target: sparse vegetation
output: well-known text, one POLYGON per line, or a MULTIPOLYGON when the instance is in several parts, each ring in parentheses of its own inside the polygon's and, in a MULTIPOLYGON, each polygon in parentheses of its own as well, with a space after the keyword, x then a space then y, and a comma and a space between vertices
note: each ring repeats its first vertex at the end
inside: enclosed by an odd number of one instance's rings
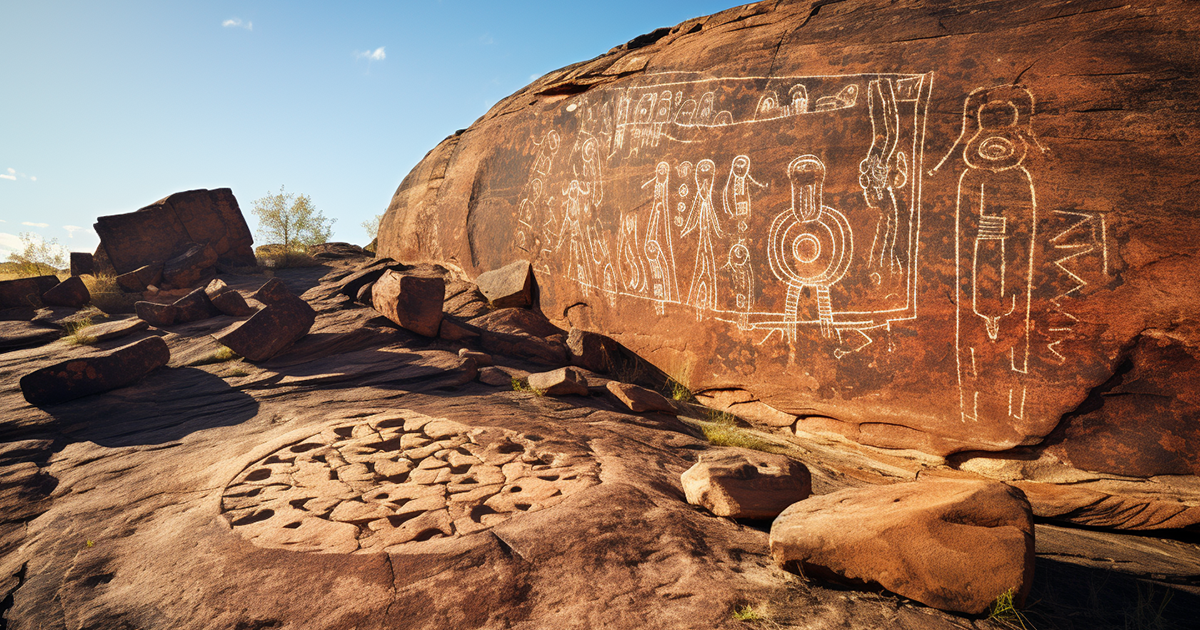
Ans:
POLYGON ((86 329, 92 326, 94 321, 89 317, 84 318, 73 322, 66 323, 65 328, 67 334, 65 338, 66 342, 71 345, 91 345, 96 343, 96 338, 86 333, 86 329))
POLYGON ((259 220, 258 236, 264 241, 278 244, 279 252, 266 258, 265 262, 274 260, 273 264, 265 265, 279 268, 305 266, 305 259, 312 261, 305 252, 309 246, 327 242, 332 235, 332 225, 337 219, 328 219, 315 207, 310 197, 286 192, 283 186, 278 194, 269 194, 254 201, 251 211, 259 220))
POLYGON ((692 392, 688 388, 678 381, 672 378, 668 378, 666 385, 666 389, 665 394, 669 397, 677 401, 695 403, 696 399, 692 392))
POLYGON ((987 619, 996 621, 1010 628, 1026 630, 1034 630, 1020 611, 1015 605, 1015 590, 1011 588, 998 596, 991 606, 987 619))
POLYGON ((700 428, 705 438, 712 444, 716 446, 731 446, 769 452, 784 452, 785 450, 742 429, 737 426, 737 417, 728 412, 707 408, 708 420, 700 422, 700 428))
POLYGON ((734 610, 732 614, 733 619, 741 621, 754 622, 764 621, 764 616, 752 606, 747 604, 734 610))
POLYGON ((228 362, 240 358, 233 350, 225 346, 221 346, 209 354, 197 360, 190 363, 189 365, 194 366, 210 365, 211 364, 228 362))
POLYGON ((529 386, 527 382, 523 379, 513 377, 511 381, 512 390, 520 392, 530 392, 537 396, 545 396, 545 391, 529 386))
POLYGON ((235 377, 243 377, 248 376, 251 374, 247 370, 240 368, 234 368, 225 373, 224 377, 228 378, 235 377))
POLYGON ((378 234, 378 229, 384 214, 379 214, 370 219, 363 221, 361 225, 368 236, 372 240, 376 239, 378 234))
POLYGON ((134 303, 140 299, 140 294, 127 294, 122 291, 114 275, 106 274, 82 275, 81 278, 88 289, 92 304, 105 313, 126 313, 133 312, 134 303))
POLYGON ((22 252, 9 254, 8 259, 13 265, 10 272, 20 276, 57 275, 59 271, 67 266, 67 250, 53 238, 47 241, 37 234, 22 231, 18 236, 23 246, 22 252))

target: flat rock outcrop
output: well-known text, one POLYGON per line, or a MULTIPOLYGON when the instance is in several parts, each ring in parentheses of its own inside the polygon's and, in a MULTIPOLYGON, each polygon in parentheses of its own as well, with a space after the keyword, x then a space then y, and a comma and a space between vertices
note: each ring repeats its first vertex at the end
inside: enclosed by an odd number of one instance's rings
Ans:
POLYGON ((210 190, 195 190, 175 193, 135 212, 99 217, 93 227, 102 240, 96 254, 119 274, 128 273, 151 263, 168 261, 185 253, 193 244, 207 244, 217 256, 217 263, 233 266, 252 266, 256 264, 252 236, 232 191, 227 188, 210 190))
POLYGON ((732 448, 701 456, 696 464, 683 473, 681 480, 688 503, 703 507, 716 516, 751 519, 773 519, 791 505, 809 497, 812 491, 811 475, 803 464, 785 456, 746 449, 732 448))
POLYGON ((150 371, 167 364, 170 359, 170 352, 165 342, 159 337, 150 337, 109 351, 69 360, 31 372, 20 378, 20 388, 26 400, 33 405, 47 405, 64 402, 126 386, 141 380, 150 371))
POLYGON ((1039 480, 1099 478, 1115 474, 1147 481, 1137 491, 1111 494, 1131 503, 1158 493, 1200 507, 1200 493, 1155 486, 1168 477, 1200 474, 1200 401, 1195 400, 1200 310, 1200 219, 1190 209, 1199 194, 1196 109, 1200 94, 1186 78, 1200 72, 1191 44, 1199 35, 1190 2, 1023 2, 1018 9, 981 0, 957 3, 848 1, 758 3, 685 22, 589 60, 550 73, 497 104, 477 122, 436 146, 399 186, 379 227, 378 254, 408 261, 455 261, 470 278, 522 259, 533 265, 542 310, 559 325, 604 333, 639 354, 707 401, 729 400, 728 410, 803 434, 829 432, 868 446, 967 460, 981 473, 1009 480, 1037 467, 1039 480), (1136 373, 1127 395, 1107 396, 1136 373), (1018 462, 999 472, 995 459, 1018 462))
POLYGON ((1017 605, 1023 602, 1033 580, 1034 538, 1031 508, 1019 490, 993 481, 936 479, 888 486, 844 490, 794 503, 780 514, 771 526, 771 551, 776 563, 809 575, 848 583, 876 585, 936 608, 972 614, 982 614, 1001 595, 1010 591, 1017 605))

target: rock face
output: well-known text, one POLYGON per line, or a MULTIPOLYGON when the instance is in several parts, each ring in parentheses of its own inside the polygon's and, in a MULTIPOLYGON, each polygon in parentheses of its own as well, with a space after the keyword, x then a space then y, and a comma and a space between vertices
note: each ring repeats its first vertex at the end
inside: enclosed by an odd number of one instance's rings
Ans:
POLYGON ((442 278, 426 278, 401 274, 392 270, 386 270, 373 285, 371 296, 374 308, 393 322, 409 330, 428 337, 436 337, 442 320, 445 283, 442 278))
POLYGON ((308 333, 315 320, 316 314, 304 300, 292 294, 280 280, 275 278, 264 284, 252 297, 266 306, 248 319, 214 335, 217 341, 250 361, 264 361, 274 356, 294 343, 308 333))
POLYGON ((132 213, 99 217, 94 226, 102 241, 97 251, 120 275, 154 262, 168 261, 185 252, 192 244, 205 243, 216 253, 219 263, 236 266, 251 266, 255 264, 251 233, 230 188, 197 190, 176 193, 132 213))
POLYGON ((170 352, 165 342, 159 337, 149 337, 134 343, 109 351, 70 360, 29 373, 20 379, 20 388, 26 400, 33 405, 44 405, 64 402, 126 386, 136 382, 154 369, 166 365, 170 358, 170 352))
MULTIPOLYGON (((738 394, 777 426, 839 434, 868 446, 919 450, 938 457, 1035 459, 1047 479, 1114 473, 1144 478, 1200 472, 1200 399, 1166 384, 1200 378, 1200 328, 1200 217, 1189 210, 1200 193, 1200 157, 1194 152, 1200 91, 1186 78, 1200 71, 1190 43, 1200 36, 1190 3, 1025 2, 1016 10, 980 0, 959 3, 846 1, 758 3, 680 24, 586 62, 552 72, 501 102, 467 130, 443 141, 402 181, 380 225, 378 254, 408 261, 454 260, 471 277, 521 258, 533 266, 542 309, 558 323, 608 334, 698 393, 738 394), (1104 396, 1131 369, 1168 396, 1150 404, 1104 396)), ((1186 506, 1200 505, 1200 493, 1185 491, 1186 506)))
POLYGON ((688 503, 703 507, 715 515, 732 518, 773 519, 791 505, 808 498, 812 490, 811 475, 804 465, 786 456, 738 448, 720 451, 702 456, 698 462, 680 477, 688 503))
POLYGON ((201 279, 214 273, 218 257, 216 251, 206 243, 192 245, 178 255, 166 261, 163 266, 162 275, 164 283, 173 288, 189 288, 197 284, 201 279))
POLYGON ((532 304, 533 275, 531 266, 527 260, 519 260, 498 269, 480 274, 476 280, 479 290, 494 308, 528 307, 532 304))
POLYGON ((770 544, 774 560, 783 567, 799 569, 804 575, 857 584, 873 584, 937 608, 971 614, 983 613, 996 598, 1012 588, 1016 604, 1022 602, 1033 580, 1034 538, 1031 508, 1019 490, 997 482, 965 480, 936 479, 888 486, 844 490, 798 502, 784 510, 772 524, 770 544))

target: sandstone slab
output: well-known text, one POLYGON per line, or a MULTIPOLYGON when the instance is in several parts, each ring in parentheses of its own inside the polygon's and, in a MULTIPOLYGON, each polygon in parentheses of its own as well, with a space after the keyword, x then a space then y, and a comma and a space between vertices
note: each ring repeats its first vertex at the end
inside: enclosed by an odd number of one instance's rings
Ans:
POLYGON ((442 308, 445 290, 445 282, 440 278, 427 278, 405 275, 392 270, 386 270, 372 286, 372 300, 375 310, 402 327, 428 337, 436 337, 443 317, 442 308))
POLYGON ((175 323, 183 323, 207 319, 223 313, 210 301, 204 288, 199 288, 176 300, 172 305, 178 310, 175 319, 175 323))
POLYGON ((163 264, 159 262, 153 262, 126 273, 116 276, 117 282, 122 289, 129 292, 137 293, 145 291, 149 286, 162 287, 163 274, 163 264))
POLYGON ((82 333, 98 342, 107 341, 127 336, 135 332, 148 329, 151 323, 138 317, 95 324, 82 329, 82 333))
POLYGON ((532 304, 533 282, 533 275, 532 268, 528 261, 519 260, 498 269, 480 274, 475 280, 481 294, 486 298, 493 308, 527 307, 532 304))
POLYGON ((33 307, 38 307, 42 305, 41 298, 42 294, 59 284, 58 277, 51 275, 21 278, 0 281, 0 308, 33 307))
POLYGON ((683 473, 681 480, 688 503, 703 507, 715 515, 729 518, 774 519, 790 505, 808 498, 811 493, 811 475, 804 465, 786 456, 737 448, 702 455, 696 464, 683 473))
POLYGON ((88 252, 70 252, 70 272, 72 276, 85 275, 92 275, 95 271, 95 267, 92 253, 88 252))
POLYGON ((608 381, 605 385, 609 392, 633 412, 638 413, 649 411, 657 411, 671 413, 675 410, 671 402, 663 396, 653 391, 637 385, 618 381, 608 381))
POLYGON ((1033 580, 1034 537, 1031 508, 1020 490, 996 482, 967 480, 933 479, 926 481, 844 490, 796 502, 777 517, 771 527, 771 552, 777 564, 811 576, 853 584, 877 585, 935 608, 971 614, 982 614, 997 597, 1012 589, 1017 606, 1023 602, 1033 580))
POLYGON ((59 328, 28 321, 14 320, 0 321, 0 352, 4 352, 25 347, 42 345, 58 339, 63 333, 59 328))
POLYGON ((569 367, 563 367, 553 371, 529 374, 527 381, 530 387, 548 396, 560 396, 575 395, 584 396, 588 395, 587 380, 576 370, 569 367))
POLYGON ((205 242, 191 245, 177 255, 169 259, 163 264, 162 273, 162 279, 164 284, 172 288, 191 288, 200 283, 202 279, 213 274, 219 258, 217 252, 205 242))
POLYGON ((213 306, 224 314, 235 317, 242 317, 254 313, 255 309, 248 304, 243 296, 237 291, 231 288, 223 281, 219 279, 213 279, 205 288, 205 292, 213 306))
POLYGON ((51 306, 62 306, 78 308, 90 302, 90 294, 82 279, 77 276, 71 276, 42 294, 41 298, 44 304, 51 306))
POLYGON ((266 305, 247 320, 235 324, 214 336, 218 342, 228 347, 241 356, 251 361, 265 361, 290 346, 308 333, 316 318, 316 313, 304 300, 292 294, 278 278, 272 278, 252 296, 266 305))
POLYGON ((176 322, 179 315, 179 307, 172 304, 160 304, 155 302, 145 301, 139 301, 134 304, 134 310, 137 317, 147 322, 148 324, 159 328, 172 325, 176 322))
POLYGON ((60 403, 130 385, 140 380, 151 371, 167 364, 170 359, 170 352, 165 342, 159 337, 150 337, 113 350, 76 358, 31 372, 20 379, 20 387, 23 395, 29 403, 40 406, 60 403))

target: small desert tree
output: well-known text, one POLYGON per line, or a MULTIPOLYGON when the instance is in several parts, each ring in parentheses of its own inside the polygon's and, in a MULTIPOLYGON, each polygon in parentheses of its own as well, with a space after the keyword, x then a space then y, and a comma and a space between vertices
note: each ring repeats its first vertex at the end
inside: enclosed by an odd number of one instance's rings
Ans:
POLYGON ((371 240, 377 239, 378 228, 383 217, 382 213, 370 219, 363 221, 361 225, 371 240))
POLYGON ((16 264, 18 273, 25 276, 50 275, 67 266, 67 250, 53 238, 47 241, 37 234, 24 232, 19 234, 19 238, 23 246, 23 252, 9 254, 8 261, 16 264))
POLYGON ((309 246, 327 242, 332 235, 332 225, 337 219, 328 219, 317 209, 308 196, 289 193, 282 186, 278 194, 269 194, 253 202, 252 212, 259 220, 258 236, 266 242, 281 245, 286 253, 303 251, 309 246))

